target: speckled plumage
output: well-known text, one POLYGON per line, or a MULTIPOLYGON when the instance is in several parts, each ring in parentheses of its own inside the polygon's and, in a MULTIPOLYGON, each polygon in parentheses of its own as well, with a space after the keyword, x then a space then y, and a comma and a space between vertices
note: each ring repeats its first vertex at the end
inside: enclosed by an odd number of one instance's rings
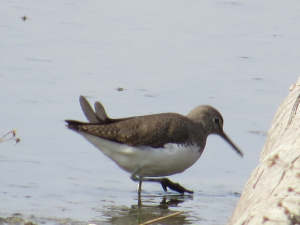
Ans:
POLYGON ((83 123, 75 121, 68 121, 70 130, 72 129, 84 132, 112 141, 125 144, 131 146, 149 146, 155 148, 159 148, 164 147, 165 144, 170 143, 182 144, 187 145, 196 144, 200 147, 204 148, 205 144, 205 139, 200 137, 207 134, 200 124, 195 124, 188 118, 175 113, 163 113, 159 114, 130 118, 115 122, 110 122, 105 124, 91 123, 83 123))

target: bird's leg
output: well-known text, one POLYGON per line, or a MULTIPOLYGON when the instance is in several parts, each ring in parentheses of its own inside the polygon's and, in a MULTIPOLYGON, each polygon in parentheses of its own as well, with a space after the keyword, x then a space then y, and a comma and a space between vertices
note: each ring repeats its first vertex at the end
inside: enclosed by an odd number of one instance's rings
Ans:
POLYGON ((131 179, 134 181, 139 181, 138 189, 137 189, 139 197, 141 194, 142 180, 141 181, 142 177, 137 177, 137 174, 141 171, 141 167, 137 167, 133 172, 131 175, 131 179))
POLYGON ((140 196, 141 189, 141 185, 142 181, 153 182, 157 182, 161 183, 162 187, 163 187, 164 191, 167 191, 167 188, 169 188, 180 193, 184 193, 186 192, 191 194, 195 192, 188 190, 182 186, 178 183, 174 183, 167 178, 146 178, 137 176, 138 172, 139 173, 141 169, 139 166, 131 175, 131 179, 134 181, 139 181, 140 183, 138 191, 140 196))
POLYGON ((138 186, 138 191, 139 195, 140 195, 142 187, 142 181, 140 179, 138 186))

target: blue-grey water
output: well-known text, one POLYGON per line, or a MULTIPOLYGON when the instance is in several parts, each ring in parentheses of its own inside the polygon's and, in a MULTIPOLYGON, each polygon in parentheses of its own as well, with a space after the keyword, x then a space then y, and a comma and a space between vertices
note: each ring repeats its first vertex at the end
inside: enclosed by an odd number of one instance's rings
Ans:
POLYGON ((167 224, 226 224, 252 171, 258 163, 260 154, 275 112, 299 76, 300 48, 300 5, 298 1, 191 1, 147 1, 143 0, 123 1, 83 1, 69 0, 61 1, 3 0, 0 9, 0 90, 1 96, 0 119, 0 136, 15 128, 21 141, 17 145, 13 141, 0 143, 0 217, 17 216, 37 223, 54 224, 89 224, 135 224, 183 210, 181 215, 159 223, 167 224), (169 178, 196 192, 193 196, 179 196, 172 192, 165 194, 159 184, 145 183, 143 187, 142 206, 138 206, 137 184, 130 180, 129 176, 79 135, 66 129, 64 119, 86 120, 81 110, 78 100, 79 95, 87 95, 90 102, 101 101, 106 108, 108 115, 114 118, 164 112, 174 112, 185 114, 198 105, 207 104, 214 106, 222 113, 225 121, 224 129, 230 138, 244 151, 245 157, 241 159, 219 136, 209 136, 205 151, 199 161, 184 173, 169 178), (27 20, 20 19, 25 15, 27 20))

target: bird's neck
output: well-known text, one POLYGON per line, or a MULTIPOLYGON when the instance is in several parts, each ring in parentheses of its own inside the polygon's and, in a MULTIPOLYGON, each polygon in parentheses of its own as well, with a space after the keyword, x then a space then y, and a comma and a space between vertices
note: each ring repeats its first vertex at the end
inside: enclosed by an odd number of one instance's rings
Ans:
POLYGON ((207 137, 209 134, 207 128, 201 123, 194 123, 193 128, 195 129, 191 129, 190 138, 191 143, 195 144, 200 147, 200 151, 203 151, 205 147, 206 143, 207 137))

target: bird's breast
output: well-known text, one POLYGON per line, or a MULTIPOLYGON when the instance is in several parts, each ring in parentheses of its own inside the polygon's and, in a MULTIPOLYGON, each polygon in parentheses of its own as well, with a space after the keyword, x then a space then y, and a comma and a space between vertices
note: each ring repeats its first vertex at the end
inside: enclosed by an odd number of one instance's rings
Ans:
POLYGON ((191 166, 198 160, 202 153, 203 148, 196 144, 189 145, 169 143, 164 145, 162 148, 153 148, 149 146, 130 146, 114 142, 88 134, 84 132, 77 132, 79 133, 94 145, 103 153, 117 164, 120 168, 132 174, 137 168, 141 168, 140 172, 137 175, 144 177, 148 176, 152 177, 167 176, 182 172, 191 166))
POLYGON ((195 145, 182 145, 178 144, 168 143, 162 148, 158 148, 154 149, 145 147, 145 150, 143 150, 139 153, 142 160, 141 163, 141 168, 140 176, 148 176, 152 177, 173 175, 174 174, 180 173, 184 171, 191 166, 198 160, 202 153, 202 151, 199 146, 195 145))

